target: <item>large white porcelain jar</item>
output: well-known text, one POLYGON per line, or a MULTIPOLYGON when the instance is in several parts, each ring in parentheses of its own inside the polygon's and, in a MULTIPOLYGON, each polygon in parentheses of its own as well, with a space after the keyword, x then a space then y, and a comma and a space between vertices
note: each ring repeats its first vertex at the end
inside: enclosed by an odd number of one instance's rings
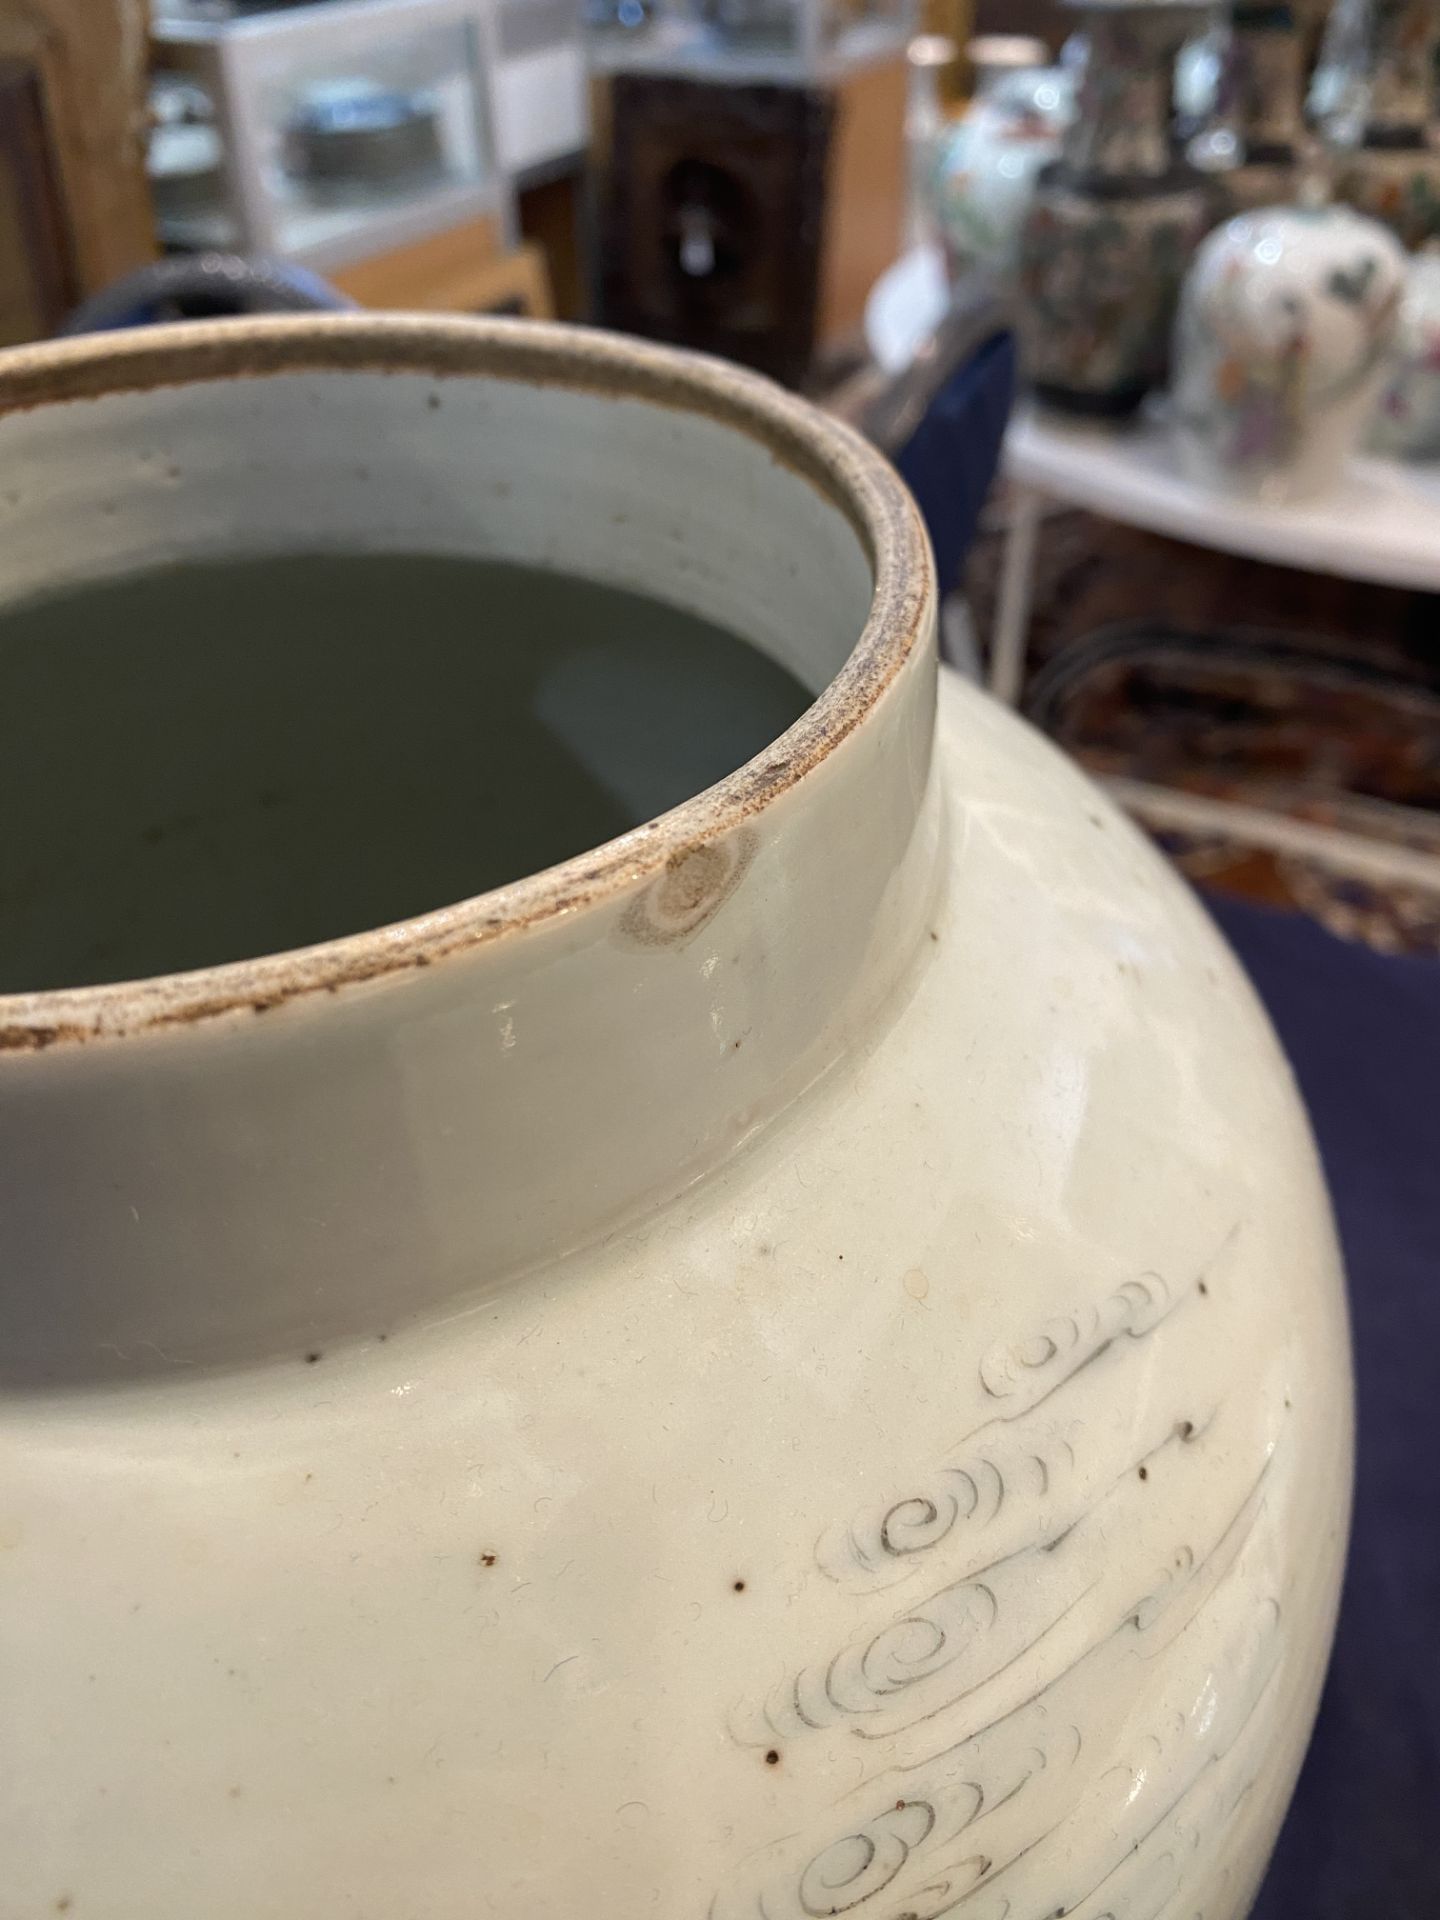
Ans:
POLYGON ((1255 1890, 1306 1742, 1330 1639, 1346 1531, 1352 1433, 1341 1275, 1322 1179, 1289 1073, 1246 980, 1190 892, 1103 794, 1017 719, 935 667, 935 580, 913 505, 861 442, 764 382, 718 364, 552 327, 345 317, 187 327, 14 352, 0 362, 3 594, 188 552, 348 546, 546 559, 707 612, 790 666, 816 695, 797 725, 716 787, 563 866, 395 927, 201 973, 0 1000, 0 1912, 92 1920, 637 1920, 1241 1915, 1255 1890))

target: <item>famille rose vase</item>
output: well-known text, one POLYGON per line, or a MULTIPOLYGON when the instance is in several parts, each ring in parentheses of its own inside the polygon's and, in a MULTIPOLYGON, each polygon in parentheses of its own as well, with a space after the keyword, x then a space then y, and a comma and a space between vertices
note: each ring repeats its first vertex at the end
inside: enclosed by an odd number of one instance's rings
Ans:
POLYGON ((1440 238, 1440 149, 1437 145, 1436 58, 1440 37, 1440 9, 1433 0, 1368 0, 1358 24, 1363 68, 1354 78, 1359 117, 1358 140, 1337 152, 1336 191, 1345 201, 1387 225, 1408 248, 1415 249, 1440 238))
POLYGON ((1365 432, 1385 377, 1405 275, 1405 254, 1386 228, 1344 206, 1296 206, 1239 215, 1205 241, 1186 281, 1177 329, 1173 398, 1174 423, 1181 457, 1192 476, 1204 483, 1273 500, 1298 499, 1322 493, 1336 483, 1365 432))
POLYGON ((924 529, 894 473, 852 433, 759 379, 718 363, 562 327, 341 315, 185 326, 16 350, 0 358, 0 588, 7 600, 181 554, 362 549, 508 557, 638 589, 736 630, 803 680, 814 704, 746 766, 619 838, 486 895, 317 946, 170 976, 0 998, 0 1835, 5 1913, 93 1920, 477 1920, 768 1920, 1243 1915, 1257 1887, 1307 1740, 1332 1631, 1348 1522, 1352 1413, 1341 1273, 1323 1181, 1292 1079, 1251 989, 1194 896, 1120 811, 1050 744, 936 664, 936 588, 924 529))
POLYGON ((1019 321, 1026 375, 1041 402, 1072 415, 1118 418, 1133 414, 1148 394, 1164 383, 1176 302, 1185 268, 1214 217, 1215 187, 1175 152, 1171 123, 1175 68, 1181 47, 1205 17, 1202 8, 1157 0, 1068 0, 1082 18, 1086 50, 1073 120, 1065 131, 1061 156, 1040 172, 1021 232, 1018 259, 1019 321))

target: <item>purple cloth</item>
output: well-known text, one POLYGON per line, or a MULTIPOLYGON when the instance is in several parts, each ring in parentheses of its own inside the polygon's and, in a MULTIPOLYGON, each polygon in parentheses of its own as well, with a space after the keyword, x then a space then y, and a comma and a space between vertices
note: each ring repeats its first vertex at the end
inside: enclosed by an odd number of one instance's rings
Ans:
POLYGON ((1335 1653, 1312 1746, 1253 1920, 1440 1920, 1440 1450, 1436 1430, 1437 1374, 1440 1370, 1440 961, 1384 956, 1335 938, 1307 919, 1212 897, 1208 903, 1254 980, 1294 1065, 1325 1162, 1348 1266, 1359 1393, 1359 1452, 1354 1529, 1335 1653))

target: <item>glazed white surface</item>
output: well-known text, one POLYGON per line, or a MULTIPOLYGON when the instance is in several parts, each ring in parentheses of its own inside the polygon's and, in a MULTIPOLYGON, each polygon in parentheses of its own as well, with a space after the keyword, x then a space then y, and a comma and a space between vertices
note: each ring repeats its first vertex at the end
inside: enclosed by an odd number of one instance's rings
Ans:
MULTIPOLYGON (((1340 1268, 1313 1148, 1285 1066, 1242 974, 1183 885, 1109 803, 1023 725, 946 675, 926 812, 944 814, 942 883, 908 970, 819 1081, 637 1226, 523 1273, 446 1317, 235 1370, 9 1395, 0 1406, 0 1638, 9 1674, 0 1726, 0 1912, 109 1920, 428 1920, 823 1916, 1232 1920, 1247 1907, 1300 1760, 1327 1650, 1347 1521, 1351 1416, 1340 1268)), ((696 937, 719 973, 754 933, 743 881, 696 937)), ((561 1157, 544 1174, 561 1205, 573 1172, 561 1157)))

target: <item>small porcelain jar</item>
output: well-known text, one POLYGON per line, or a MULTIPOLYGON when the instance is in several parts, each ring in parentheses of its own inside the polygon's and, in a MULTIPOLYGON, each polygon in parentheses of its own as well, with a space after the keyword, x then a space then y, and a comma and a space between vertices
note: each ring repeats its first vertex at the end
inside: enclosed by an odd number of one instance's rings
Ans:
POLYGON ((1374 406, 1392 343, 1406 260, 1395 238, 1376 223, 1342 206, 1269 208, 1233 219, 1209 238, 1198 254, 1184 287, 1176 340, 1174 390, 1176 435, 1183 464, 1197 481, 1272 500, 1293 499, 1322 493, 1337 480, 1374 406))
POLYGON ((1370 443, 1374 450, 1412 460, 1440 460, 1440 252, 1427 252, 1411 261, 1401 306, 1395 347, 1389 377, 1371 428, 1370 443))
POLYGON ((952 276, 977 268, 1005 277, 1013 271, 1022 228, 1041 169, 1057 158, 1074 105, 1074 76, 1061 68, 1041 67, 997 74, 940 143, 934 179, 934 202, 952 276))

